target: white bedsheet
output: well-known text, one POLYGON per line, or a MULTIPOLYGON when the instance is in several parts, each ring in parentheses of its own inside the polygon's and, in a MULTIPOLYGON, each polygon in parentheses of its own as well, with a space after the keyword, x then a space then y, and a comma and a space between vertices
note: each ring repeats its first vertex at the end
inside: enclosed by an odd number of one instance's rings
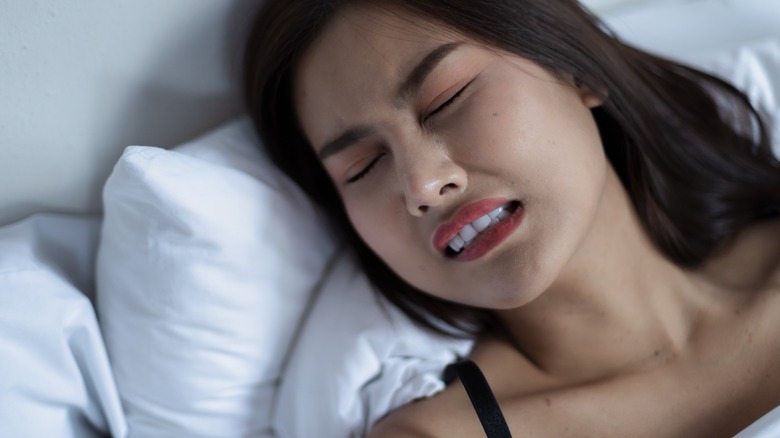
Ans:
POLYGON ((100 223, 97 218, 48 215, 38 215, 0 229, 0 437, 15 437, 84 438, 102 436, 108 433, 115 437, 124 437, 128 431, 90 296, 93 288, 94 258, 100 223))
MULTIPOLYGON (((100 224, 97 218, 49 215, 40 215, 0 229, 0 371, 0 437, 82 438, 106 436, 125 437, 128 431, 91 301, 94 252, 100 224)), ((323 375, 311 377, 322 381, 319 386, 299 387, 299 392, 314 400, 328 392, 338 400, 351 401, 340 408, 344 415, 324 425, 325 429, 345 431, 343 436, 360 436, 365 429, 386 411, 409 399, 441 390, 441 383, 429 377, 438 375, 438 369, 448 358, 442 355, 416 358, 404 354, 404 345, 432 342, 430 337, 417 339, 412 336, 398 341, 395 347, 384 346, 369 330, 364 337, 364 348, 396 354, 383 365, 372 361, 351 364, 360 371, 340 385, 323 375), (371 378, 366 386, 353 386, 367 372, 371 378)), ((780 406, 766 415, 739 434, 736 438, 774 438, 780 436, 780 406)), ((313 423, 293 425, 278 436, 305 436, 298 432, 323 430, 313 423)), ((354 273, 336 271, 350 268, 336 267, 334 278, 348 279, 354 277, 354 273)), ((413 334, 400 325, 392 333, 413 334)), ((306 401, 286 400, 288 404, 306 406, 306 401)), ((317 419, 327 412, 310 412, 311 420, 317 419)), ((391 312, 386 317, 398 324, 399 316, 391 312)), ((361 322, 378 315, 362 315, 361 322)), ((347 306, 340 309, 349 313, 347 306)))

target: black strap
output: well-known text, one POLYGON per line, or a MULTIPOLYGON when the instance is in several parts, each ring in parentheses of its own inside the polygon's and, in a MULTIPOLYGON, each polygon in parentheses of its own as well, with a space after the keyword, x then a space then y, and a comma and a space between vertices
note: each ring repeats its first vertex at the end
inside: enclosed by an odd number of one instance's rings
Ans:
POLYGON ((488 438, 511 438, 511 434, 497 401, 479 367, 472 360, 464 359, 447 366, 444 372, 444 381, 448 383, 458 377, 461 381, 478 416, 480 422, 488 438))

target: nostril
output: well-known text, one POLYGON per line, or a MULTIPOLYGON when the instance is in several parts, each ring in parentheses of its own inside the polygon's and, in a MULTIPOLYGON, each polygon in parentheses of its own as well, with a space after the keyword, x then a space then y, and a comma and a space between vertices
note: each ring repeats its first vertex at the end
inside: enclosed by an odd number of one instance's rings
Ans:
POLYGON ((444 195, 447 191, 452 190, 457 190, 458 188, 457 184, 453 183, 449 183, 445 185, 440 189, 440 195, 444 195))
POLYGON ((422 205, 418 207, 418 210, 422 213, 426 213, 428 211, 429 207, 426 205, 422 205))

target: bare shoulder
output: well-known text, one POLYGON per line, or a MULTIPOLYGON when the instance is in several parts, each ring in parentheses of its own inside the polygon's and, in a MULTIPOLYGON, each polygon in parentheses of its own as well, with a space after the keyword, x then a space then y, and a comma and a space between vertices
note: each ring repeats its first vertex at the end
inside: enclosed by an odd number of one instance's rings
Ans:
POLYGON ((717 283, 729 288, 743 290, 762 290, 777 291, 780 284, 780 219, 774 219, 756 224, 744 230, 733 239, 728 241, 703 265, 700 272, 717 283))
POLYGON ((780 270, 780 218, 767 222, 765 227, 766 231, 764 231, 765 235, 764 236, 768 241, 769 245, 775 249, 774 256, 774 263, 776 270, 780 270))
MULTIPOLYGON (((780 219, 776 219, 758 225, 752 229, 753 235, 749 235, 748 239, 752 240, 753 263, 758 271, 757 282, 762 293, 772 296, 780 298, 780 219)), ((750 249, 746 249, 746 254, 750 249)))
POLYGON ((776 293, 780 295, 780 219, 773 221, 768 234, 769 239, 775 248, 775 252, 773 262, 772 278, 773 288, 776 293))
POLYGON ((370 431, 368 438, 426 438, 431 436, 426 434, 421 428, 416 426, 408 418, 404 418, 398 411, 383 419, 370 431))
MULTIPOLYGON (((370 438, 401 437, 464 437, 483 436, 484 432, 468 396, 460 382, 456 380, 447 386, 445 390, 431 397, 411 403, 389 414, 375 425, 369 436, 370 438)), ((505 339, 500 337, 489 337, 478 342, 470 357, 480 368, 499 402, 529 394, 552 387, 554 383, 536 368, 505 339)))
MULTIPOLYGON (((762 397, 756 396, 756 388, 771 383, 758 377, 745 384, 745 378, 734 378, 733 368, 721 366, 692 367, 683 362, 668 365, 577 384, 562 384, 545 377, 505 342, 493 339, 479 345, 472 356, 482 369, 499 403, 513 436, 519 437, 542 436, 570 437, 587 435, 604 437, 643 436, 732 436, 777 404, 776 385, 762 397), (679 391, 681 387, 692 388, 687 391, 679 391), (506 366, 518 368, 508 371, 506 366)), ((404 437, 473 437, 486 435, 462 385, 455 381, 439 394, 407 405, 391 413, 379 422, 370 433, 369 438, 404 437)))
POLYGON ((465 395, 455 382, 440 393, 430 397, 413 402, 390 413, 376 424, 369 434, 369 438, 441 437, 474 436, 480 436, 481 429, 475 414, 470 413, 464 403, 465 395))

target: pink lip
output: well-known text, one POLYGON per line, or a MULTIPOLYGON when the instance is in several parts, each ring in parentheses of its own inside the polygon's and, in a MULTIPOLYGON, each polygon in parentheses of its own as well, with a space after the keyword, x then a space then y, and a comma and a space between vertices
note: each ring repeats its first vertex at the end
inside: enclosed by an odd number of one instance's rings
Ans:
MULTIPOLYGON (((433 238, 433 244, 436 249, 442 252, 445 252, 449 242, 464 226, 473 222, 480 217, 485 215, 499 207, 510 202, 508 198, 487 198, 467 205, 460 209, 451 220, 439 226, 436 231, 433 238)), ((466 253, 471 248, 467 248, 458 258, 466 253)), ((480 239, 481 236, 476 238, 480 239)), ((501 224, 497 224, 496 227, 501 224)))

